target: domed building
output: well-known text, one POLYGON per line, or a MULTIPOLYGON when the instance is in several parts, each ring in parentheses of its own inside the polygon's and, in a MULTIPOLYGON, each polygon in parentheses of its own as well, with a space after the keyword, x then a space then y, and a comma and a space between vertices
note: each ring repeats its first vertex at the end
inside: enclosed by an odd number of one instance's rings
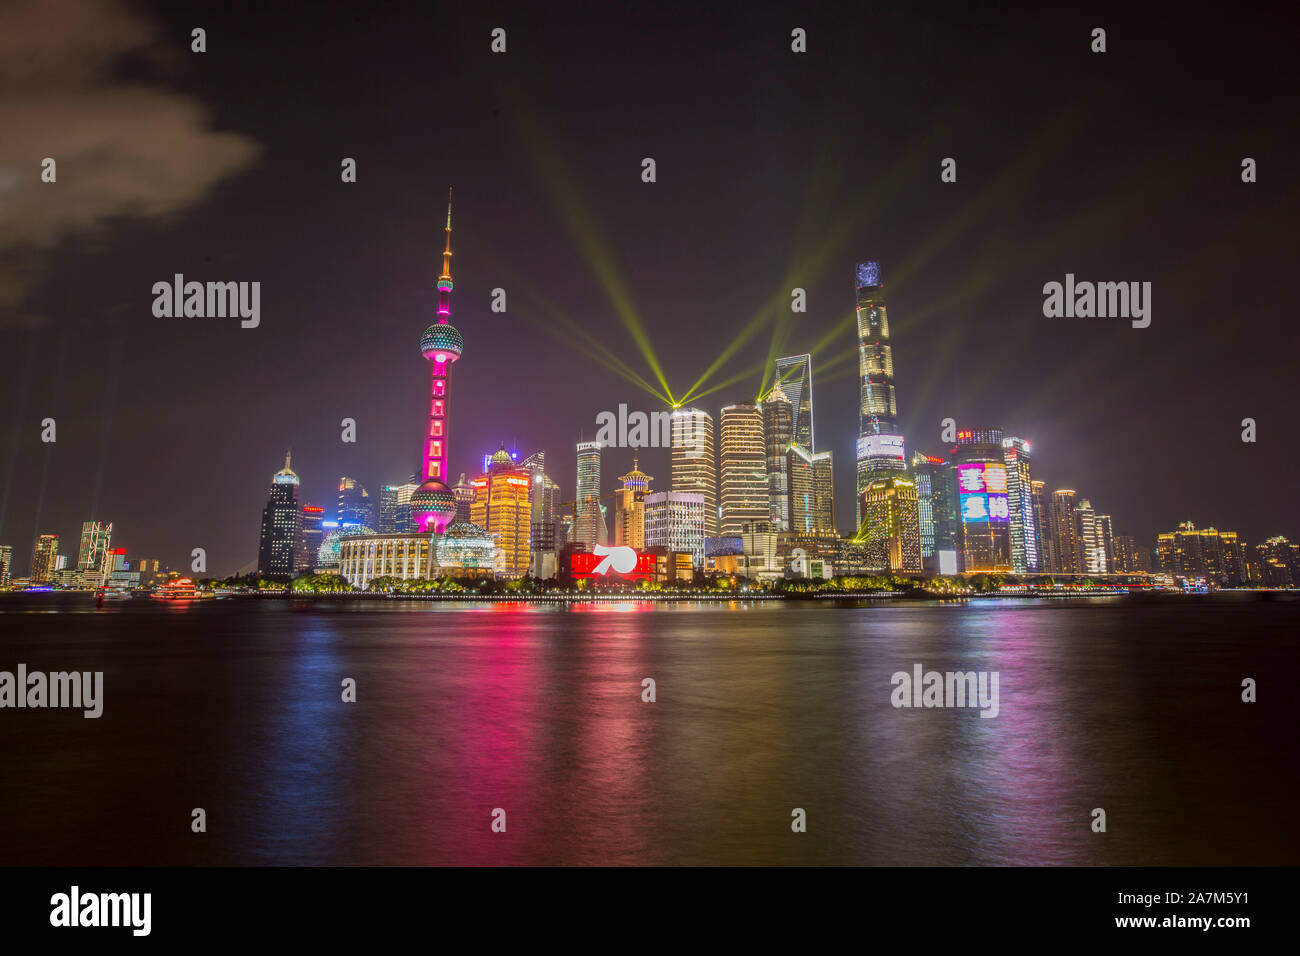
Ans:
POLYGON ((332 531, 325 535, 317 551, 316 560, 316 567, 318 571, 324 571, 333 570, 339 568, 341 545, 344 538, 377 534, 374 530, 364 526, 350 526, 345 528, 332 531))
POLYGON ((493 576, 497 549, 496 542, 482 527, 471 522, 457 522, 449 526, 438 545, 437 560, 439 572, 449 577, 470 577, 493 576))

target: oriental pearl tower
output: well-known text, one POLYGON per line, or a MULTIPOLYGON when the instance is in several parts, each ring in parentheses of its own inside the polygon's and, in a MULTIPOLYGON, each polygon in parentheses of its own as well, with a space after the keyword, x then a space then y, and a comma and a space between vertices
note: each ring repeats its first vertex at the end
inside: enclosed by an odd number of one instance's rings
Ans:
POLYGON ((449 323, 450 309, 450 296, 453 286, 451 272, 451 192, 449 188, 446 236, 442 273, 437 283, 439 294, 437 321, 424 331, 420 344, 421 354, 431 365, 431 388, 430 407, 424 443, 422 482, 411 496, 411 519, 421 533, 430 532, 442 533, 456 516, 456 497, 446 482, 448 429, 449 381, 451 366, 463 353, 463 340, 458 330, 449 323))

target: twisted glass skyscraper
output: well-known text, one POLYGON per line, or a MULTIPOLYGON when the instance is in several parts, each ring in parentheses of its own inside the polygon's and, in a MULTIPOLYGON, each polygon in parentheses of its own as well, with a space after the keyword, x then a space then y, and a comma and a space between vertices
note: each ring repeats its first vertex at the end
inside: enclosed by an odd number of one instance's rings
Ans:
POLYGON ((909 477, 903 436, 898 426, 889 330, 880 265, 873 260, 856 264, 856 311, 859 345, 860 397, 857 455, 856 492, 859 526, 858 540, 869 545, 875 560, 883 560, 891 571, 916 572, 922 569, 919 500, 915 481, 909 477))
POLYGON ((888 320, 879 262, 865 261, 856 266, 856 311, 859 340, 860 387, 859 434, 857 449, 857 492, 859 521, 863 516, 862 496, 873 478, 894 476, 906 470, 904 440, 898 425, 888 320))

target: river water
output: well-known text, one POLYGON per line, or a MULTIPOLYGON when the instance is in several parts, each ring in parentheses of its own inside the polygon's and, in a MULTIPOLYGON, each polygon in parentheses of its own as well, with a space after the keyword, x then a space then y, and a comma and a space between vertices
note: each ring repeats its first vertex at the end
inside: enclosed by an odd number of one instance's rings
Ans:
POLYGON ((103 716, 86 720, 78 710, 0 708, 0 864, 824 864, 903 865, 984 864, 1201 865, 1300 863, 1296 805, 1300 603, 1189 598, 1143 603, 1132 600, 831 603, 536 605, 231 599, 184 605, 138 599, 98 608, 85 597, 0 595, 0 671, 104 671, 103 716), (975 707, 895 708, 892 674, 922 670, 997 673, 998 714, 988 719, 975 707), (1258 681, 1258 703, 1242 702, 1242 679, 1258 681), (191 831, 193 809, 206 812, 206 833, 191 831), (1095 807, 1106 813, 1106 833, 1091 829, 1095 807), (356 681, 356 702, 342 701, 344 680, 356 681), (642 700, 645 678, 654 680, 655 702, 642 700))

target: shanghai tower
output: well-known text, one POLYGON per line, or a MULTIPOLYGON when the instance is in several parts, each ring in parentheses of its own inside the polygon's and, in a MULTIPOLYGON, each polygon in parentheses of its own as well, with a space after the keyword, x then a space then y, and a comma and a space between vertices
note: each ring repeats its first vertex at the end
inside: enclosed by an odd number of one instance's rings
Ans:
POLYGON ((455 518, 457 502, 454 493, 446 483, 449 422, 450 376, 451 365, 461 356, 463 349, 462 335, 450 322, 450 296, 453 286, 451 272, 451 195, 450 190, 445 230, 446 236, 442 273, 438 280, 439 300, 436 322, 428 326, 420 341, 421 354, 431 365, 431 392, 420 485, 411 496, 412 521, 420 533, 431 532, 442 533, 455 518))
POLYGON ((859 346, 861 396, 860 400, 856 482, 859 522, 863 517, 863 494, 873 479, 895 477, 906 471, 904 440, 898 425, 889 330, 880 264, 874 261, 863 261, 856 265, 856 311, 859 346))

